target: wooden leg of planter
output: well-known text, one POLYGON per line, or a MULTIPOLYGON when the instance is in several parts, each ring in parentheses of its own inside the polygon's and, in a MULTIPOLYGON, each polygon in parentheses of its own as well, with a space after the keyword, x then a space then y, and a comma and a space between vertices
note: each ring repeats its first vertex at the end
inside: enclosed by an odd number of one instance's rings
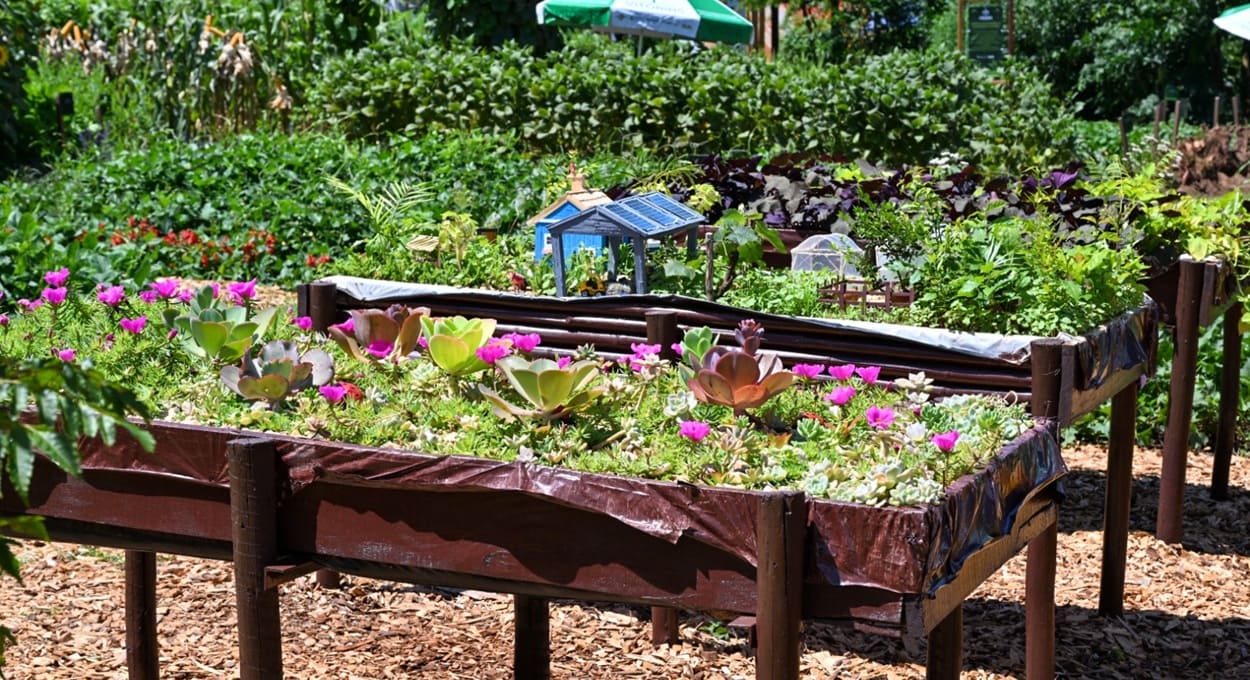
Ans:
POLYGON ((675 644, 680 641, 679 626, 679 613, 677 609, 669 607, 652 607, 651 612, 651 640, 653 645, 675 644))
POLYGON ((1105 616, 1118 616, 1122 614, 1132 489, 1132 464, 1135 444, 1138 383, 1132 382, 1112 398, 1112 404, 1104 505, 1103 548, 1099 611, 1105 616))
POLYGON ((1055 675, 1055 614, 1054 597, 1056 570, 1057 532, 1056 522, 1029 543, 1027 551, 1026 580, 1026 677, 1030 680, 1052 680, 1055 675))
POLYGON ((1030 345, 1031 379, 1031 397, 1030 410, 1034 417, 1052 419, 1051 430, 1057 437, 1060 428, 1069 416, 1072 387, 1070 371, 1065 371, 1065 364, 1071 364, 1074 360, 1075 349, 1072 345, 1058 338, 1046 338, 1033 341, 1030 345))
POLYGON ((926 665, 926 680, 959 680, 963 663, 963 611, 961 602, 929 632, 926 665))
POLYGON ((341 574, 335 570, 329 569, 318 569, 315 573, 315 580, 318 586, 324 589, 340 589, 342 584, 341 574))
POLYGON ((282 678, 282 658, 278 590, 265 587, 265 568, 277 561, 277 500, 276 489, 277 453, 272 441, 261 439, 241 439, 227 442, 227 454, 229 466, 234 569, 239 641, 240 680, 274 680, 282 678))
POLYGON ((518 680, 547 680, 550 676, 550 654, 549 601, 545 598, 522 595, 514 595, 515 622, 514 677, 518 680))
POLYGON ((156 618, 156 553, 128 549, 125 553, 125 590, 126 654, 129 680, 156 680, 159 676, 159 651, 156 618))
POLYGON ((761 495, 757 520, 757 619, 758 643, 756 659, 757 680, 797 680, 799 674, 802 604, 803 552, 806 535, 807 507, 805 494, 792 492, 774 492, 761 495))
POLYGON ((1223 321, 1223 352, 1219 412, 1219 421, 1214 454, 1211 488, 1211 496, 1218 500, 1227 500, 1228 488, 1232 453, 1236 443, 1237 417, 1239 411, 1241 356, 1241 337, 1240 326, 1243 309, 1242 302, 1235 302, 1225 313, 1223 321))
POLYGON ((1187 457, 1191 426, 1196 370, 1199 329, 1198 317, 1202 288, 1203 263, 1182 255, 1176 306, 1175 345, 1170 386, 1168 416, 1164 439, 1156 533, 1157 538, 1168 543, 1180 543, 1183 533, 1183 506, 1187 457))

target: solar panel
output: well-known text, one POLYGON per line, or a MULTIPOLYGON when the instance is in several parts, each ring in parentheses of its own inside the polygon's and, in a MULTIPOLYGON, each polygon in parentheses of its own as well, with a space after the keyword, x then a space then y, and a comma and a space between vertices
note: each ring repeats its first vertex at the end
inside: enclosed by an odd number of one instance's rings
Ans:
POLYGON ((643 234, 650 235, 666 231, 665 225, 656 222, 629 207, 623 203, 611 203, 598 206, 596 209, 614 216, 643 234))
POLYGON ((655 222, 667 227, 681 224, 682 219, 670 212, 663 209, 648 201, 642 195, 621 200, 619 204, 627 206, 655 222))
POLYGON ((652 192, 641 196, 641 197, 659 208, 675 215, 684 220, 695 220, 702 223, 706 220, 705 216, 697 211, 665 194, 657 192, 652 192))

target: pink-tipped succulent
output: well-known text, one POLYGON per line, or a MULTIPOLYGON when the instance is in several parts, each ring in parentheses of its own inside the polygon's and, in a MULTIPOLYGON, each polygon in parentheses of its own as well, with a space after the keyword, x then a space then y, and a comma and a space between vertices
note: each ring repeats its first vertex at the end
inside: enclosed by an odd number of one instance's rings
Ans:
POLYGON ((792 372, 784 370, 780 359, 773 353, 757 353, 764 328, 753 320, 744 320, 735 331, 735 338, 742 347, 736 348, 717 346, 710 349, 704 354, 700 367, 686 384, 699 401, 728 406, 738 414, 761 405, 790 386, 796 377, 792 372))
POLYGON ((345 325, 331 326, 327 329, 330 337, 346 352, 360 361, 367 362, 385 361, 398 362, 405 360, 416 350, 421 333, 420 318, 429 314, 429 309, 424 307, 412 309, 401 305, 393 305, 384 311, 373 309, 351 311, 350 328, 345 325))

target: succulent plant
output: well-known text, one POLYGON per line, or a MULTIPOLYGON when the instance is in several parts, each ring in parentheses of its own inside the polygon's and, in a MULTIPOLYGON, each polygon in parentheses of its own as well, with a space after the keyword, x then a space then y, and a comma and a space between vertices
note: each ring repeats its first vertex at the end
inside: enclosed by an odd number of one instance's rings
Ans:
POLYGON ((167 327, 178 332, 177 338, 187 352, 195 356, 215 361, 230 362, 238 360, 265 331, 276 313, 276 308, 267 308, 249 316, 249 311, 246 307, 230 305, 215 297, 213 288, 205 284, 189 301, 185 310, 174 308, 166 309, 162 316, 167 327))
POLYGON ((753 320, 744 320, 734 332, 741 348, 718 346, 707 350, 696 373, 686 383, 699 401, 728 406, 737 414, 761 405, 790 386, 794 380, 794 374, 783 369, 781 361, 775 354, 757 352, 764 328, 753 320))
POLYGON ((477 356, 477 350, 485 346, 491 339, 496 326, 496 320, 478 318, 470 319, 460 316, 434 319, 428 316, 421 316, 421 326, 428 345, 429 358, 442 369, 453 376, 460 377, 485 369, 489 365, 477 356))
POLYGON ((554 361, 542 358, 531 361, 514 355, 500 359, 494 364, 506 377, 517 393, 533 407, 528 409, 515 406, 490 389, 479 385, 478 389, 497 415, 506 420, 511 420, 517 417, 536 417, 548 421, 561 420, 586 407, 607 390, 600 382, 599 365, 593 361, 576 361, 562 368, 554 361))
POLYGON ((308 387, 323 385, 333 379, 334 367, 332 356, 319 349, 313 349, 301 354, 294 342, 283 340, 274 340, 263 346, 257 356, 253 356, 250 348, 245 351, 240 365, 225 366, 221 370, 221 380, 231 390, 249 400, 266 400, 272 410, 290 395, 308 387))
POLYGON ((344 351, 361 361, 368 362, 388 361, 398 363, 407 360, 416 349, 421 333, 421 320, 428 317, 429 309, 424 307, 412 308, 400 305, 392 305, 385 310, 351 310, 351 325, 346 332, 342 326, 331 326, 327 333, 344 351))

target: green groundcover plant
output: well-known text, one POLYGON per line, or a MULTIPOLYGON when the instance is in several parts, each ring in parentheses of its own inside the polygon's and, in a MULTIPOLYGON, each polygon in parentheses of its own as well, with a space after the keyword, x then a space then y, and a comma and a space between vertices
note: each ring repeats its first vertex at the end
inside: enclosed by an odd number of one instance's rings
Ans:
POLYGON ((428 310, 401 308, 355 312, 327 338, 311 331, 311 319, 254 308, 254 281, 193 288, 172 278, 154 281, 142 291, 101 285, 92 296, 70 295, 68 269, 48 271, 40 298, 0 314, 0 353, 79 363, 130 385, 159 418, 449 454, 481 456, 600 472, 749 488, 801 488, 816 496, 874 504, 911 505, 939 500, 947 484, 981 464, 1032 425, 1021 405, 979 395, 933 400, 923 374, 892 382, 881 381, 878 366, 799 364, 784 368, 775 356, 758 350, 763 327, 744 321, 731 341, 719 342, 709 329, 693 330, 674 348, 636 343, 631 355, 610 360, 586 346, 573 357, 544 354, 539 334, 496 334, 493 319, 430 318, 428 310), (229 316, 237 329, 273 313, 269 329, 241 339, 217 319, 229 316), (202 350, 228 336, 240 343, 241 360, 202 350), (220 329, 192 331, 191 318, 221 325, 220 329), (206 308, 235 307, 241 312, 205 314, 206 308), (677 362, 662 358, 670 349, 680 353, 677 362))

